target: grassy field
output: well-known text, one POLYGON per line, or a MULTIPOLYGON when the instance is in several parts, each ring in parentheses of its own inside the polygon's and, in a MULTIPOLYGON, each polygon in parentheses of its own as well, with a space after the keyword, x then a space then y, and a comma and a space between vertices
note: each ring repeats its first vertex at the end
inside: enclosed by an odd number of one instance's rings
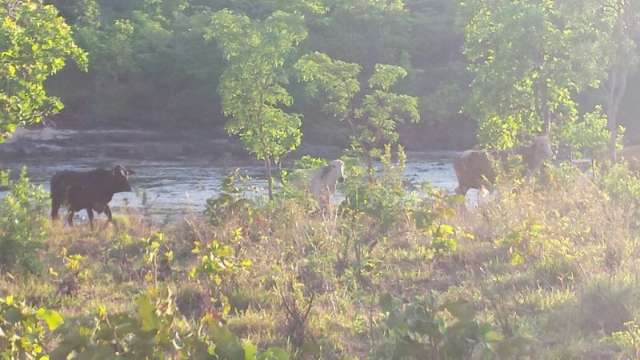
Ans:
POLYGON ((87 226, 65 227, 46 220, 46 196, 35 196, 27 182, 13 186, 19 190, 4 200, 0 223, 3 269, 0 279, 0 341, 8 358, 21 358, 20 352, 62 358, 69 354, 83 358, 121 358, 338 359, 631 359, 640 356, 640 299, 638 247, 640 181, 618 165, 591 178, 572 168, 549 169, 537 179, 513 181, 503 175, 496 199, 474 211, 464 210, 461 199, 427 187, 418 193, 403 189, 400 166, 388 165, 375 179, 351 178, 345 187, 348 203, 321 212, 304 194, 284 193, 272 202, 251 202, 229 193, 210 201, 208 211, 159 229, 135 213, 119 214, 112 225, 101 224, 93 233, 87 226), (28 249, 17 247, 21 241, 30 244, 28 249), (26 208, 37 213, 20 212, 26 208))

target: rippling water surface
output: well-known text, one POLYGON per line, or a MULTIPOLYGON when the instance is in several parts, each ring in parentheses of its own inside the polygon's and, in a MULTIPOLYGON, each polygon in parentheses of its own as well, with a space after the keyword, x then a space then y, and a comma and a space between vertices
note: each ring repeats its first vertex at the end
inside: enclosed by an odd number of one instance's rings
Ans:
MULTIPOLYGON (((43 185, 49 191, 48 181, 55 172, 62 170, 89 170, 98 167, 110 168, 114 164, 122 164, 135 170, 136 174, 131 177, 131 183, 136 192, 115 194, 112 204, 115 209, 125 206, 146 211, 157 220, 203 210, 207 199, 213 197, 218 193, 221 182, 227 174, 237 167, 222 167, 211 162, 201 161, 150 161, 128 160, 114 158, 106 159, 78 158, 70 161, 58 161, 31 159, 5 163, 15 176, 22 166, 27 166, 30 176, 35 183, 43 185)), ((451 190, 457 185, 451 161, 454 153, 411 153, 407 162, 406 173, 407 180, 415 184, 429 181, 432 185, 451 190)), ((253 179, 251 183, 259 193, 266 186, 261 167, 251 166, 239 166, 253 179)))

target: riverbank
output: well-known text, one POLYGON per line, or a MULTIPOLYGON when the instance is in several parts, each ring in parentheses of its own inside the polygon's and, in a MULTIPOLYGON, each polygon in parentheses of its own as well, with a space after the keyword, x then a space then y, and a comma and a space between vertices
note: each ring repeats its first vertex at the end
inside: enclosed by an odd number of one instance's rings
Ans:
MULTIPOLYGON (((154 220, 163 222, 169 217, 174 219, 190 213, 200 213, 204 208, 206 200, 219 194, 220 186, 226 175, 238 168, 251 178, 250 185, 256 194, 262 193, 266 184, 262 164, 246 154, 240 145, 228 139, 209 140, 206 136, 195 137, 184 133, 168 134, 162 132, 121 129, 83 130, 43 128, 36 130, 19 130, 11 140, 4 144, 0 144, 0 168, 11 170, 15 179, 23 165, 27 167, 32 181, 48 190, 49 180, 56 172, 63 170, 83 171, 100 167, 109 168, 118 163, 135 170, 136 174, 130 179, 135 192, 116 194, 112 203, 114 208, 120 210, 128 208, 148 215, 154 220)), ((405 172, 406 181, 415 185, 425 182, 450 191, 455 187, 456 181, 451 161, 457 152, 409 152, 405 172)), ((339 157, 342 149, 336 146, 322 146, 303 144, 296 154, 292 155, 290 159, 306 154, 330 159, 339 157)))

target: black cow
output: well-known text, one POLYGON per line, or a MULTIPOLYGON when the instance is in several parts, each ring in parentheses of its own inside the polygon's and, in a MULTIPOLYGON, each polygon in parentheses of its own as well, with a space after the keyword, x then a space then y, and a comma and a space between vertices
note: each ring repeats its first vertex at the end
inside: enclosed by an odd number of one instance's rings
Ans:
POLYGON ((94 209, 98 214, 105 213, 110 223, 112 220, 112 214, 108 204, 115 193, 131 191, 131 187, 128 181, 128 176, 134 174, 133 170, 128 170, 118 164, 112 170, 98 169, 84 172, 68 171, 62 171, 55 174, 51 180, 51 199, 52 203, 51 218, 54 220, 58 218, 59 207, 64 206, 68 208, 67 223, 73 226, 73 216, 75 212, 85 209, 89 218, 91 227, 93 230, 93 213, 94 209))

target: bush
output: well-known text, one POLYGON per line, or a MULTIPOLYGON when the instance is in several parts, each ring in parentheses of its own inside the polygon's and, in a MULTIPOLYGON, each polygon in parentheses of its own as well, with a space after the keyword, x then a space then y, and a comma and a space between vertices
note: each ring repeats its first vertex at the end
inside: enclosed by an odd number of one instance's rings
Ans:
POLYGON ((12 296, 8 296, 5 298, 0 298, 0 358, 5 359, 21 359, 44 358, 42 356, 44 351, 43 346, 50 331, 54 331, 63 321, 62 317, 56 312, 42 308, 36 310, 28 306, 23 302, 16 302, 12 296))
POLYGON ((624 354, 630 358, 640 358, 640 327, 635 320, 625 323, 625 331, 614 332, 611 337, 611 341, 622 349, 624 350, 624 354))
POLYGON ((383 326, 384 342, 375 354, 377 358, 392 359, 422 359, 426 358, 439 359, 498 358, 514 358, 517 353, 526 351, 529 345, 530 340, 518 335, 507 338, 491 324, 478 319, 478 314, 472 303, 462 300, 443 303, 435 293, 431 293, 424 297, 417 298, 407 304, 388 295, 384 295, 381 299, 381 307, 386 316, 383 326))
POLYGON ((107 359, 117 358, 128 359, 158 359, 162 358, 201 359, 259 360, 266 359, 285 360, 290 357, 280 348, 270 348, 263 352, 259 352, 256 346, 250 342, 241 340, 209 314, 194 324, 184 320, 177 311, 171 292, 154 290, 138 295, 135 300, 135 311, 110 314, 104 306, 99 306, 98 311, 92 319, 81 319, 77 321, 71 321, 57 331, 61 338, 56 348, 51 354, 51 359, 65 359, 73 355, 78 358, 107 359))
POLYGON ((632 204, 635 202, 628 200, 640 199, 640 180, 636 177, 624 166, 620 164, 616 164, 606 173, 602 179, 602 184, 605 191, 613 200, 623 204, 625 203, 632 204))
POLYGON ((575 318, 580 328, 584 334, 595 333, 604 333, 608 335, 619 331, 623 331, 626 323, 633 320, 633 318, 630 307, 637 295, 633 287, 623 284, 606 280, 596 282, 584 290, 580 300, 579 310, 575 318))
POLYGON ((8 181, 9 192, 0 203, 0 250, 0 269, 7 271, 16 267, 21 267, 30 271, 35 272, 41 268, 36 254, 42 247, 47 234, 47 221, 46 212, 48 195, 42 187, 33 185, 29 179, 25 168, 23 168, 20 177, 17 181, 8 181))
POLYGON ((204 213, 212 225, 219 225, 224 223, 228 217, 236 216, 247 219, 251 218, 254 205, 253 202, 244 197, 250 190, 249 179, 246 175, 242 174, 238 168, 225 177, 221 186, 220 193, 218 196, 207 199, 204 213))
POLYGON ((361 168, 355 167, 348 173, 354 174, 347 179, 346 203, 348 208, 357 212, 362 212, 375 219, 382 229, 389 229, 407 218, 408 214, 417 202, 416 197, 404 188, 404 175, 406 156, 401 146, 397 152, 398 161, 394 163, 390 146, 385 146, 384 154, 380 157, 382 168, 380 174, 373 174, 374 169, 365 170, 361 168))

